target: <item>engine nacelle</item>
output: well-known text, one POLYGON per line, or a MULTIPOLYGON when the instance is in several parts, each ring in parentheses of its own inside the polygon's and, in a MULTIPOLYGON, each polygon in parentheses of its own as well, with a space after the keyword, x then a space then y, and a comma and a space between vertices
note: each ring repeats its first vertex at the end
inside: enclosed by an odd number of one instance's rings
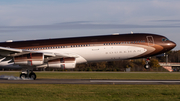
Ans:
POLYGON ((75 68, 76 64, 76 62, 75 58, 59 58, 61 59, 56 59, 48 61, 48 67, 53 68, 58 68, 67 69, 71 69, 75 68))
POLYGON ((30 54, 25 54, 17 56, 14 57, 14 63, 20 65, 27 65, 31 66, 42 65, 44 62, 44 57, 43 53, 28 53, 30 54))

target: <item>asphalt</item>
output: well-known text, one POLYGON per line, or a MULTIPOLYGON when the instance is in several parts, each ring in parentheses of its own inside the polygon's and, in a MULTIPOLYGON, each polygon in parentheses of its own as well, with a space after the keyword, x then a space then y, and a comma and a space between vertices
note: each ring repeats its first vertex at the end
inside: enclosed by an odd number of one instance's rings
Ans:
POLYGON ((180 85, 180 80, 114 80, 110 79, 112 80, 104 79, 39 79, 33 80, 25 79, 27 80, 17 79, 19 80, 0 79, 0 84, 112 84, 119 85, 123 84, 134 85, 145 85, 143 84, 148 85, 167 85, 171 84, 180 85))

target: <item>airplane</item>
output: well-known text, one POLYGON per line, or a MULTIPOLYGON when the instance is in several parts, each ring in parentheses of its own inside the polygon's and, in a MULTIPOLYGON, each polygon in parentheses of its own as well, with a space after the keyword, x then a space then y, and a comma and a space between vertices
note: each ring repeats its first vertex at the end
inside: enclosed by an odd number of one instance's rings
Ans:
POLYGON ((19 78, 30 78, 34 80, 36 79, 36 75, 33 71, 33 68, 54 68, 71 69, 76 67, 76 64, 91 62, 104 61, 111 61, 129 59, 147 58, 144 68, 148 69, 150 67, 148 63, 149 61, 149 57, 164 53, 172 49, 177 45, 164 36, 155 34, 145 33, 129 33, 125 34, 117 34, 109 35, 95 36, 77 37, 49 39, 34 40, 22 41, 15 41, 9 40, 5 42, 0 42, 0 56, 3 57, 0 61, 0 66, 13 66, 14 68, 18 67, 23 68, 19 78))

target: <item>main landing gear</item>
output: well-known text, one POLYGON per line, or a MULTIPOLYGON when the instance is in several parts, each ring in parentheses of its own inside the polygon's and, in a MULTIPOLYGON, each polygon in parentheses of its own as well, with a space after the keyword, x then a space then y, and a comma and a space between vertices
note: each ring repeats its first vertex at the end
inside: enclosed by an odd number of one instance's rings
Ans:
POLYGON ((33 71, 27 70, 26 71, 22 71, 21 75, 20 73, 20 78, 23 79, 30 79, 35 80, 36 79, 36 75, 33 71))
POLYGON ((150 58, 147 58, 145 62, 144 68, 147 69, 151 68, 150 67, 150 65, 148 63, 150 62, 150 58))

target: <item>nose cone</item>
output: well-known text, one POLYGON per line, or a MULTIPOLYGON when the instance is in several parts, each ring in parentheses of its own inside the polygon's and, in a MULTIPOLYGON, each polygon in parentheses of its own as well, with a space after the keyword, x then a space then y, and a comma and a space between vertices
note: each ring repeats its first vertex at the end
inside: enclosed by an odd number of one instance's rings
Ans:
POLYGON ((176 43, 175 42, 171 42, 171 44, 172 50, 175 46, 176 48, 176 43))
POLYGON ((167 43, 165 47, 163 48, 168 51, 174 48, 175 46, 176 48, 176 43, 172 41, 169 41, 171 42, 167 43))

